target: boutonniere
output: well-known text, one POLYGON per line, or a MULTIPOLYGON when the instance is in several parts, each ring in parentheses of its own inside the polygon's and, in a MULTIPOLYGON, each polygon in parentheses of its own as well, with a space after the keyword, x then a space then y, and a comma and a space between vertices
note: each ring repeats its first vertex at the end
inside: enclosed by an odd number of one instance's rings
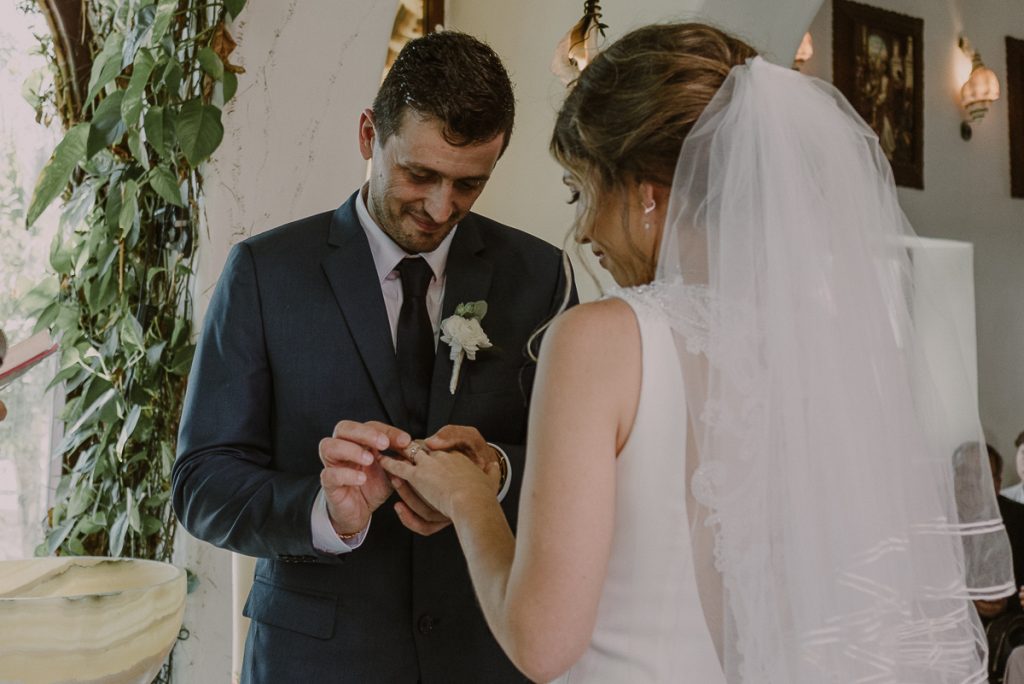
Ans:
POLYGON ((488 309, 486 300, 460 304, 456 308, 454 314, 441 321, 441 340, 451 346, 450 358, 454 363, 449 388, 451 394, 455 393, 462 364, 465 357, 475 360, 478 349, 490 348, 492 344, 480 324, 488 309))

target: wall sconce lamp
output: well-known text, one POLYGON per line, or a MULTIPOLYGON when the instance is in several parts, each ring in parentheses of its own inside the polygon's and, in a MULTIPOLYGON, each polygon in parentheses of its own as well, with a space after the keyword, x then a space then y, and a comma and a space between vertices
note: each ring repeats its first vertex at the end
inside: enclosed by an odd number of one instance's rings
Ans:
POLYGON ((810 33, 806 32, 803 37, 802 41, 797 51, 791 68, 799 71, 805 62, 812 58, 814 53, 812 37, 810 33))
POLYGON ((601 22, 601 8, 598 0, 585 0, 582 18, 569 30, 557 45, 551 69, 567 86, 572 83, 596 56, 599 50, 599 37, 604 37, 607 26, 601 22))
POLYGON ((985 115, 991 102, 1000 99, 1000 87, 998 79, 993 71, 984 65, 979 53, 972 48, 968 40, 961 35, 959 42, 959 47, 972 61, 972 70, 969 77, 962 87, 960 92, 961 102, 967 117, 961 124, 961 136, 965 141, 971 139, 972 135, 971 123, 980 121, 985 115))

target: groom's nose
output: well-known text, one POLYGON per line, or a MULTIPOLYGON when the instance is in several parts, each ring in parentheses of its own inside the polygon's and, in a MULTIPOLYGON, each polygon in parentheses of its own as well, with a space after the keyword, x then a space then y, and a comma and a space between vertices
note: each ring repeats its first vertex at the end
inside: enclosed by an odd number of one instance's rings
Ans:
POLYGON ((453 184, 448 182, 436 183, 430 190, 424 202, 424 208, 431 220, 438 224, 446 223, 458 211, 455 202, 455 189, 453 184))

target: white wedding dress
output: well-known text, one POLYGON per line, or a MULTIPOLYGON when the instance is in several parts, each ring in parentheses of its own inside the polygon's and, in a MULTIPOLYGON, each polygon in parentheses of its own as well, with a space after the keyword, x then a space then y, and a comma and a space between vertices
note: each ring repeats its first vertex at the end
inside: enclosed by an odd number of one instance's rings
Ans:
POLYGON ((694 510, 686 461, 687 433, 684 386, 679 357, 668 323, 642 288, 615 289, 610 293, 626 301, 637 315, 642 343, 642 384, 637 412, 630 435, 617 458, 615 512, 615 524, 610 561, 591 642, 583 657, 556 682, 560 684, 622 684, 688 681, 703 684, 724 684, 725 679, 702 603, 701 593, 711 605, 720 604, 720 588, 714 580, 710 533, 704 525, 693 525, 687 506, 694 510), (692 544, 691 529, 700 542, 692 544))

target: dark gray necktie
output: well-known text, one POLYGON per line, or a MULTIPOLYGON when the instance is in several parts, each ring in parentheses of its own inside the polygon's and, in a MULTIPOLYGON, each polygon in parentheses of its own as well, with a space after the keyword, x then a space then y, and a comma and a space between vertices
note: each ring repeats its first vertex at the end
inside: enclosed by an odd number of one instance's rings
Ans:
POLYGON ((404 403, 407 409, 409 420, 408 430, 414 438, 426 437, 426 421, 435 352, 432 326, 427 308, 426 295, 433 273, 428 263, 421 256, 402 259, 397 268, 400 274, 403 293, 403 301, 398 320, 396 351, 404 403))

